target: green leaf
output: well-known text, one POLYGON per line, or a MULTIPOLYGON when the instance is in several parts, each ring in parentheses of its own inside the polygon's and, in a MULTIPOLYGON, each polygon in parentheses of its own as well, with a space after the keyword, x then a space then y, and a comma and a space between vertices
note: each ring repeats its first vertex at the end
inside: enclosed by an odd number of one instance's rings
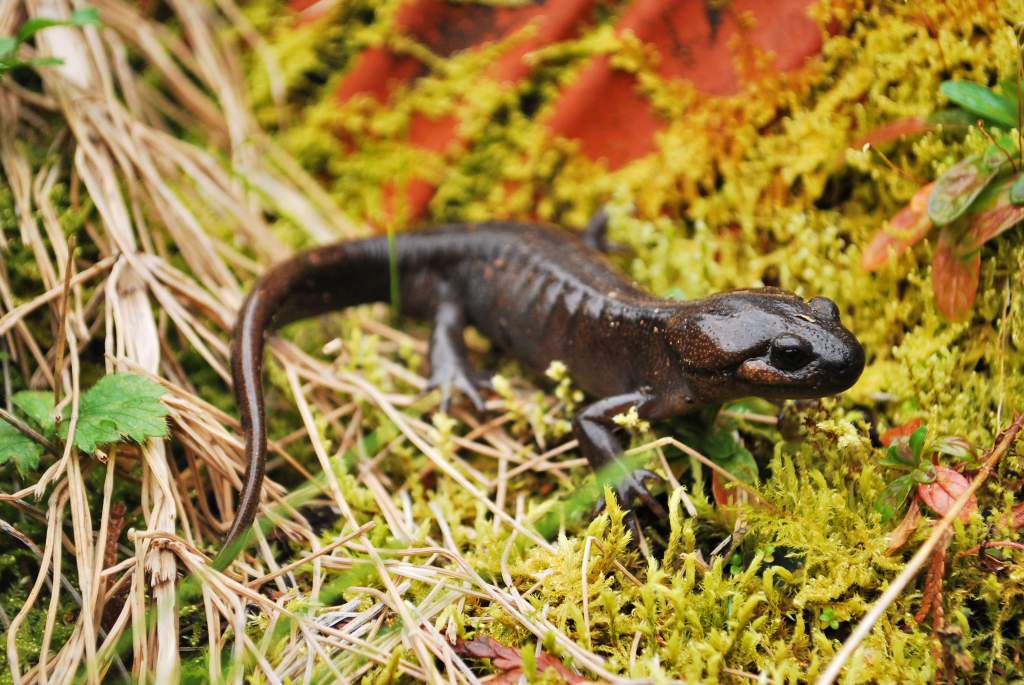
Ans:
POLYGON ((757 464, 751 452, 744 447, 738 445, 738 449, 728 458, 716 460, 715 461, 739 480, 749 485, 757 485, 759 478, 759 474, 757 464))
POLYGON ((975 461, 977 454, 972 444, 966 439, 959 437, 945 437, 936 441, 933 447, 934 451, 942 454, 946 454, 956 460, 963 461, 975 461))
POLYGON ((999 81, 1000 93, 1002 99, 1010 101, 1016 106, 1018 99, 1019 90, 1021 82, 1014 78, 1007 78, 999 81))
POLYGON ((1006 168, 1012 168, 1014 157, 1018 154, 1017 138, 1009 135, 1002 135, 995 139, 986 149, 983 154, 982 160, 983 166, 987 169, 994 171, 1001 171, 1006 168))
POLYGON ((921 458, 924 445, 927 434, 927 428, 923 426, 914 431, 914 432, 909 439, 909 445, 914 458, 918 460, 921 458))
POLYGON ((23 42, 28 40, 41 30, 55 26, 66 26, 69 22, 59 19, 38 17, 26 21, 21 26, 18 32, 18 41, 23 42))
POLYGON ((69 22, 71 25, 80 27, 90 25, 99 26, 101 23, 97 9, 93 7, 82 7, 71 13, 69 22))
POLYGON ((888 484, 874 504, 874 509, 881 514, 883 523, 892 518, 903 506, 911 490, 915 485, 915 481, 912 475, 905 475, 895 479, 888 484))
POLYGON ((936 478, 936 471, 935 466, 926 462, 909 474, 916 482, 926 484, 934 482, 936 478))
POLYGON ((759 475, 756 461, 751 453, 740 441, 734 426, 728 426, 717 431, 711 435, 705 444, 705 452, 708 457, 745 483, 752 485, 757 485, 759 475))
POLYGON ((1024 205, 1014 203, 1011 199, 1012 188, 1021 183, 1024 177, 1023 173, 1003 178, 989 186, 974 202, 970 211, 970 222, 967 232, 957 241, 955 254, 961 259, 965 259, 986 243, 1015 226, 1024 219, 1024 205))
POLYGON ((5 421, 0 420, 0 465, 12 460, 19 473, 24 477, 31 471, 37 467, 43 450, 42 446, 26 436, 5 421))
POLYGON ((977 116, 958 107, 952 107, 934 111, 925 118, 926 123, 933 125, 956 126, 971 126, 976 124, 977 120, 977 116))
POLYGON ((918 461, 914 458, 905 438, 895 441, 888 449, 885 455, 879 461, 880 465, 892 467, 907 470, 915 468, 918 461))
POLYGON ((928 200, 928 215, 934 224, 941 226, 948 224, 964 214, 982 191, 998 174, 999 168, 994 169, 988 168, 980 155, 972 155, 955 164, 937 179, 928 200))
POLYGON ((36 391, 21 391, 12 396, 13 404, 28 417, 47 435, 52 435, 54 428, 53 414, 54 404, 54 397, 52 392, 36 391))
POLYGON ((956 104, 973 113, 991 122, 1010 128, 1016 127, 1017 122, 1017 109, 1015 101, 1011 101, 1008 97, 1002 97, 983 85, 966 81, 946 81, 940 87, 940 92, 956 104))
POLYGON ((64 59, 57 57, 43 57, 41 58, 32 58, 13 65, 16 66, 30 66, 34 67, 39 66, 45 66, 64 65, 64 59))
POLYGON ((54 18, 37 17, 24 22, 19 29, 17 38, 20 43, 28 40, 41 30, 56 26, 80 27, 88 25, 96 25, 100 23, 97 9, 90 7, 86 7, 74 11, 67 20, 54 18))
MULTIPOLYGON (((168 409, 159 401, 165 391, 160 385, 142 376, 125 373, 119 373, 103 377, 88 391, 82 396, 79 408, 79 417, 74 438, 76 446, 84 452, 93 453, 98 445, 112 443, 127 439, 140 443, 151 437, 163 437, 167 435, 166 415, 168 409)), ((67 421, 61 423, 60 436, 66 440, 68 425, 67 421)))
POLYGON ((17 38, 10 36, 0 37, 0 61, 14 54, 20 44, 17 38))
POLYGON ((1024 204, 1024 174, 1021 174, 1019 178, 1010 186, 1008 197, 1010 202, 1017 205, 1024 204))

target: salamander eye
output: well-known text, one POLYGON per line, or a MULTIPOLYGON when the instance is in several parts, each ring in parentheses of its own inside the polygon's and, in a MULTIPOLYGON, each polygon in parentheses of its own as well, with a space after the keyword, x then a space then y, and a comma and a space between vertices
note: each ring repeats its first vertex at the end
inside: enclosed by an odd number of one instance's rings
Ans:
POLYGON ((828 320, 838 321, 840 317, 839 309, 835 303, 830 299, 823 297, 814 297, 808 302, 808 306, 815 315, 828 320))
POLYGON ((778 337, 772 341, 769 356, 770 362, 775 368, 785 371, 794 371, 803 367, 812 359, 811 345, 805 340, 792 334, 787 334, 778 337))

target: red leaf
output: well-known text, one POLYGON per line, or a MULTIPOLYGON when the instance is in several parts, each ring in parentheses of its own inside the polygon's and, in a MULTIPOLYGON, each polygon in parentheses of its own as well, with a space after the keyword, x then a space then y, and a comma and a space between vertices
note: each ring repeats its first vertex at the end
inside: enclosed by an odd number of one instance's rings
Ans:
POLYGON ((986 202, 986 207, 975 215, 972 220, 967 234, 958 247, 957 255, 963 257, 978 249, 987 242, 1024 220, 1024 205, 1016 205, 1010 201, 1010 189, 1020 175, 1011 177, 1000 183, 998 192, 992 202, 986 202))
POLYGON ((750 493, 741 488, 729 485, 731 482, 720 476, 717 471, 712 471, 712 491, 716 504, 721 508, 741 504, 751 503, 751 498, 750 493))
POLYGON ((894 427, 887 430, 880 435, 880 440, 884 447, 888 447, 897 439, 901 437, 908 437, 922 425, 922 418, 915 418, 908 422, 899 426, 894 427))
POLYGON ((899 524, 889 533, 888 538, 889 546, 886 551, 886 555, 891 555, 898 551, 904 546, 916 529, 921 518, 921 512, 917 498, 913 498, 906 514, 899 524))
POLYGON ((914 135, 930 131, 936 128, 919 117, 906 117, 882 125, 871 130, 852 144, 850 148, 859 149, 868 144, 872 146, 893 141, 908 135, 914 135))
POLYGON ((720 507, 733 504, 734 491, 725 488, 723 483, 717 472, 712 471, 712 491, 715 502, 720 507))
POLYGON ((922 603, 914 618, 919 623, 923 622, 930 611, 933 616, 933 628, 937 631, 942 629, 944 622, 944 613, 942 601, 942 588, 946 562, 946 558, 951 537, 950 531, 948 529, 943 535, 940 543, 931 554, 929 567, 922 595, 922 603))
POLYGON ((458 640, 454 646, 454 651, 460 656, 491 659, 494 667, 503 670, 522 667, 521 653, 516 649, 505 646, 488 636, 482 636, 469 641, 458 640))
POLYGON ((1024 527, 1024 503, 1013 506, 1011 514, 1010 524, 1012 528, 1017 529, 1024 527))
MULTIPOLYGON (((1007 548, 1020 551, 1024 551, 1024 544, 1008 540, 987 541, 984 546, 986 549, 993 548, 1007 548)), ((966 550, 962 551, 957 554, 957 558, 977 555, 981 552, 982 545, 979 544, 966 550)))
MULTIPOLYGON (((954 470, 947 467, 937 465, 933 467, 936 475, 935 480, 930 483, 922 483, 917 486, 918 495, 925 504, 939 515, 944 516, 951 509, 953 504, 968 487, 970 483, 965 476, 954 470)), ((959 514, 959 518, 964 521, 968 520, 971 514, 977 510, 977 500, 973 494, 959 514)))
POLYGON ((867 271, 873 271, 884 265, 891 257, 900 255, 922 239, 932 227, 932 223, 927 214, 928 198, 934 184, 928 184, 920 189, 913 197, 908 205, 894 216, 883 228, 876 233, 871 242, 864 250, 861 261, 861 268, 867 271))
MULTIPOLYGON (((506 646, 487 636, 482 636, 469 641, 459 640, 454 644, 454 651, 458 656, 490 659, 493 667, 503 673, 489 682, 495 683, 516 683, 523 674, 523 665, 521 653, 518 649, 506 646)), ((572 685, 586 682, 586 679, 570 670, 557 658, 543 651, 538 654, 536 661, 537 673, 543 673, 549 669, 554 669, 563 680, 572 685)))
POLYGON ((957 247, 949 230, 945 228, 940 234, 933 261, 932 285, 936 305, 943 316, 952 321, 964 320, 970 313, 976 297, 980 276, 980 253, 976 252, 965 259, 958 258, 955 253, 957 247))

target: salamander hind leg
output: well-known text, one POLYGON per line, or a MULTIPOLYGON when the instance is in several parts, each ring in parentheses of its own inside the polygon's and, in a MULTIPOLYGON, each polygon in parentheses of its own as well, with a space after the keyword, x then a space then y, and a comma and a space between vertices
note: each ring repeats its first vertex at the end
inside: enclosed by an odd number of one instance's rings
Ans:
MULTIPOLYGON (((606 483, 612 488, 621 507, 627 512, 625 522, 632 533, 634 543, 638 543, 640 538, 639 521, 634 510, 634 504, 638 499, 658 520, 667 518, 667 511, 648 489, 648 484, 659 484, 664 482, 662 478, 650 471, 633 467, 622 458, 623 444, 617 431, 621 430, 614 422, 613 417, 636 405, 641 413, 651 398, 643 393, 630 393, 600 400, 583 409, 574 419, 573 426, 581 450, 595 472, 599 483, 606 483)), ((595 514, 602 510, 604 502, 601 498, 596 508, 595 514)))
POLYGON ((455 392, 463 394, 473 405, 477 412, 484 412, 484 401, 480 392, 492 389, 489 375, 472 368, 467 359, 463 333, 466 324, 462 308, 442 289, 442 296, 437 304, 429 348, 430 376, 424 393, 438 388, 441 394, 440 408, 447 413, 455 392))
POLYGON ((586 245, 603 254, 628 254, 633 251, 627 246, 608 239, 608 230, 609 216, 606 209, 602 208, 595 213, 581 233, 580 237, 586 245))

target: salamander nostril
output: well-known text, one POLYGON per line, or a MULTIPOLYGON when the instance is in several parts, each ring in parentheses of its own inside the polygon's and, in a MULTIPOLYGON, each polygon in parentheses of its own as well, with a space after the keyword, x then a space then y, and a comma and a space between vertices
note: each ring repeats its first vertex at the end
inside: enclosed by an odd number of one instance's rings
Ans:
POLYGON ((840 315, 839 310, 835 302, 830 299, 823 297, 814 297, 807 303, 813 313, 820 317, 828 320, 837 321, 840 319, 840 315))
POLYGON ((811 343, 793 334, 784 334, 772 340, 769 356, 772 366, 783 371, 794 371, 803 367, 811 360, 813 353, 811 343))

